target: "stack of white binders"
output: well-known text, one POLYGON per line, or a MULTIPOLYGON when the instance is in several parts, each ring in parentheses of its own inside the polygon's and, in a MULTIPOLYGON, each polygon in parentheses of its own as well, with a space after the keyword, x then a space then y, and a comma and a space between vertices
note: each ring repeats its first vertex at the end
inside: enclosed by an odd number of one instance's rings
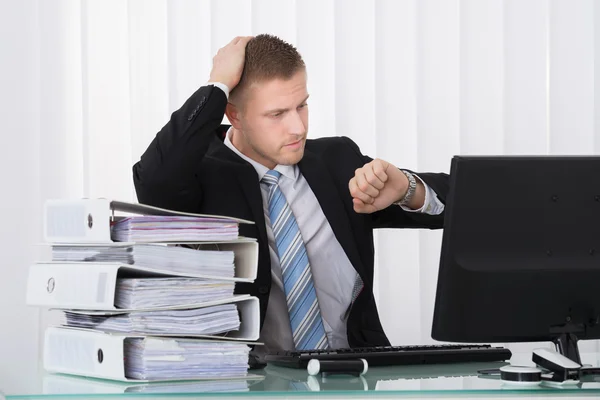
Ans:
POLYGON ((256 240, 238 237, 238 224, 252 222, 225 217, 188 214, 137 204, 98 199, 52 200, 46 203, 44 215, 44 238, 52 247, 52 260, 31 265, 29 273, 27 304, 45 307, 61 314, 61 325, 47 328, 45 333, 43 362, 46 371, 106 379, 141 382, 198 379, 231 379, 248 377, 248 360, 250 347, 259 337, 259 304, 257 298, 246 295, 234 295, 235 282, 253 282, 257 272, 258 248, 256 240))

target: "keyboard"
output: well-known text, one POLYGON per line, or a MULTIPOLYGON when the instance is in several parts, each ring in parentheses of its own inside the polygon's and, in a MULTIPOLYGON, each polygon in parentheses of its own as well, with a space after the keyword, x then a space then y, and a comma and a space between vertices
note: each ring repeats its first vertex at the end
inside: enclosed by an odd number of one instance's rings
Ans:
POLYGON ((512 355, 511 351, 502 347, 493 347, 489 345, 462 345, 446 344, 442 345, 389 346, 328 350, 284 351, 269 354, 265 356, 265 360, 269 363, 276 365, 294 368, 306 368, 310 359, 329 360, 339 360, 363 358, 367 361, 369 367, 430 364, 443 364, 477 362, 492 362, 509 360, 512 355))

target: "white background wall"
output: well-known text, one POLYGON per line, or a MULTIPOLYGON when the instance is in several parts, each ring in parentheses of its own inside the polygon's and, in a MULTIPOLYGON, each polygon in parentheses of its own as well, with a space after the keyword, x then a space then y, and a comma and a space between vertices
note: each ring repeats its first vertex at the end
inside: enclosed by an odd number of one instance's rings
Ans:
MULTIPOLYGON (((600 80, 594 79, 600 67, 600 3, 591 0, 75 0, 0 0, 0 126, 2 139, 0 208, 2 212, 0 279, 0 376, 4 382, 28 382, 24 371, 36 369, 42 329, 48 322, 47 314, 24 305, 27 266, 40 257, 41 207, 45 198, 99 196, 135 201, 130 171, 134 163, 169 116, 209 75, 213 53, 234 36, 269 32, 296 44, 308 64, 312 137, 347 135, 357 141, 365 153, 417 171, 447 171, 454 154, 598 154, 600 147, 600 80)), ((429 342, 440 245, 441 231, 382 231, 377 236, 377 294, 384 325, 393 344, 429 342)), ((584 351, 597 351, 597 342, 584 344, 584 351)))

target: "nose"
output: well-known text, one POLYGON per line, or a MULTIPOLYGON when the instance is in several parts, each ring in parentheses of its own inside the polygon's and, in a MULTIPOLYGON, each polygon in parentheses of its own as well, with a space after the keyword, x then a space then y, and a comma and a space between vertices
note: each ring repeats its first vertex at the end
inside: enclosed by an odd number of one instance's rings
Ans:
POLYGON ((304 122, 300 114, 296 111, 288 113, 287 130, 290 135, 300 136, 304 136, 306 133, 306 127, 304 122))

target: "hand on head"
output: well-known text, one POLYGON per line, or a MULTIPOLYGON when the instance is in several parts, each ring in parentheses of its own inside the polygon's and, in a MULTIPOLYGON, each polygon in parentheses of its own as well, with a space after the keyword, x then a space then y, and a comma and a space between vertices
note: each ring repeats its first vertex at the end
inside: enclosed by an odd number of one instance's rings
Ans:
POLYGON ((225 84, 231 91, 239 83, 244 66, 246 46, 253 36, 237 36, 225 46, 218 50, 217 54, 213 58, 213 65, 210 77, 210 82, 219 82, 225 84))

